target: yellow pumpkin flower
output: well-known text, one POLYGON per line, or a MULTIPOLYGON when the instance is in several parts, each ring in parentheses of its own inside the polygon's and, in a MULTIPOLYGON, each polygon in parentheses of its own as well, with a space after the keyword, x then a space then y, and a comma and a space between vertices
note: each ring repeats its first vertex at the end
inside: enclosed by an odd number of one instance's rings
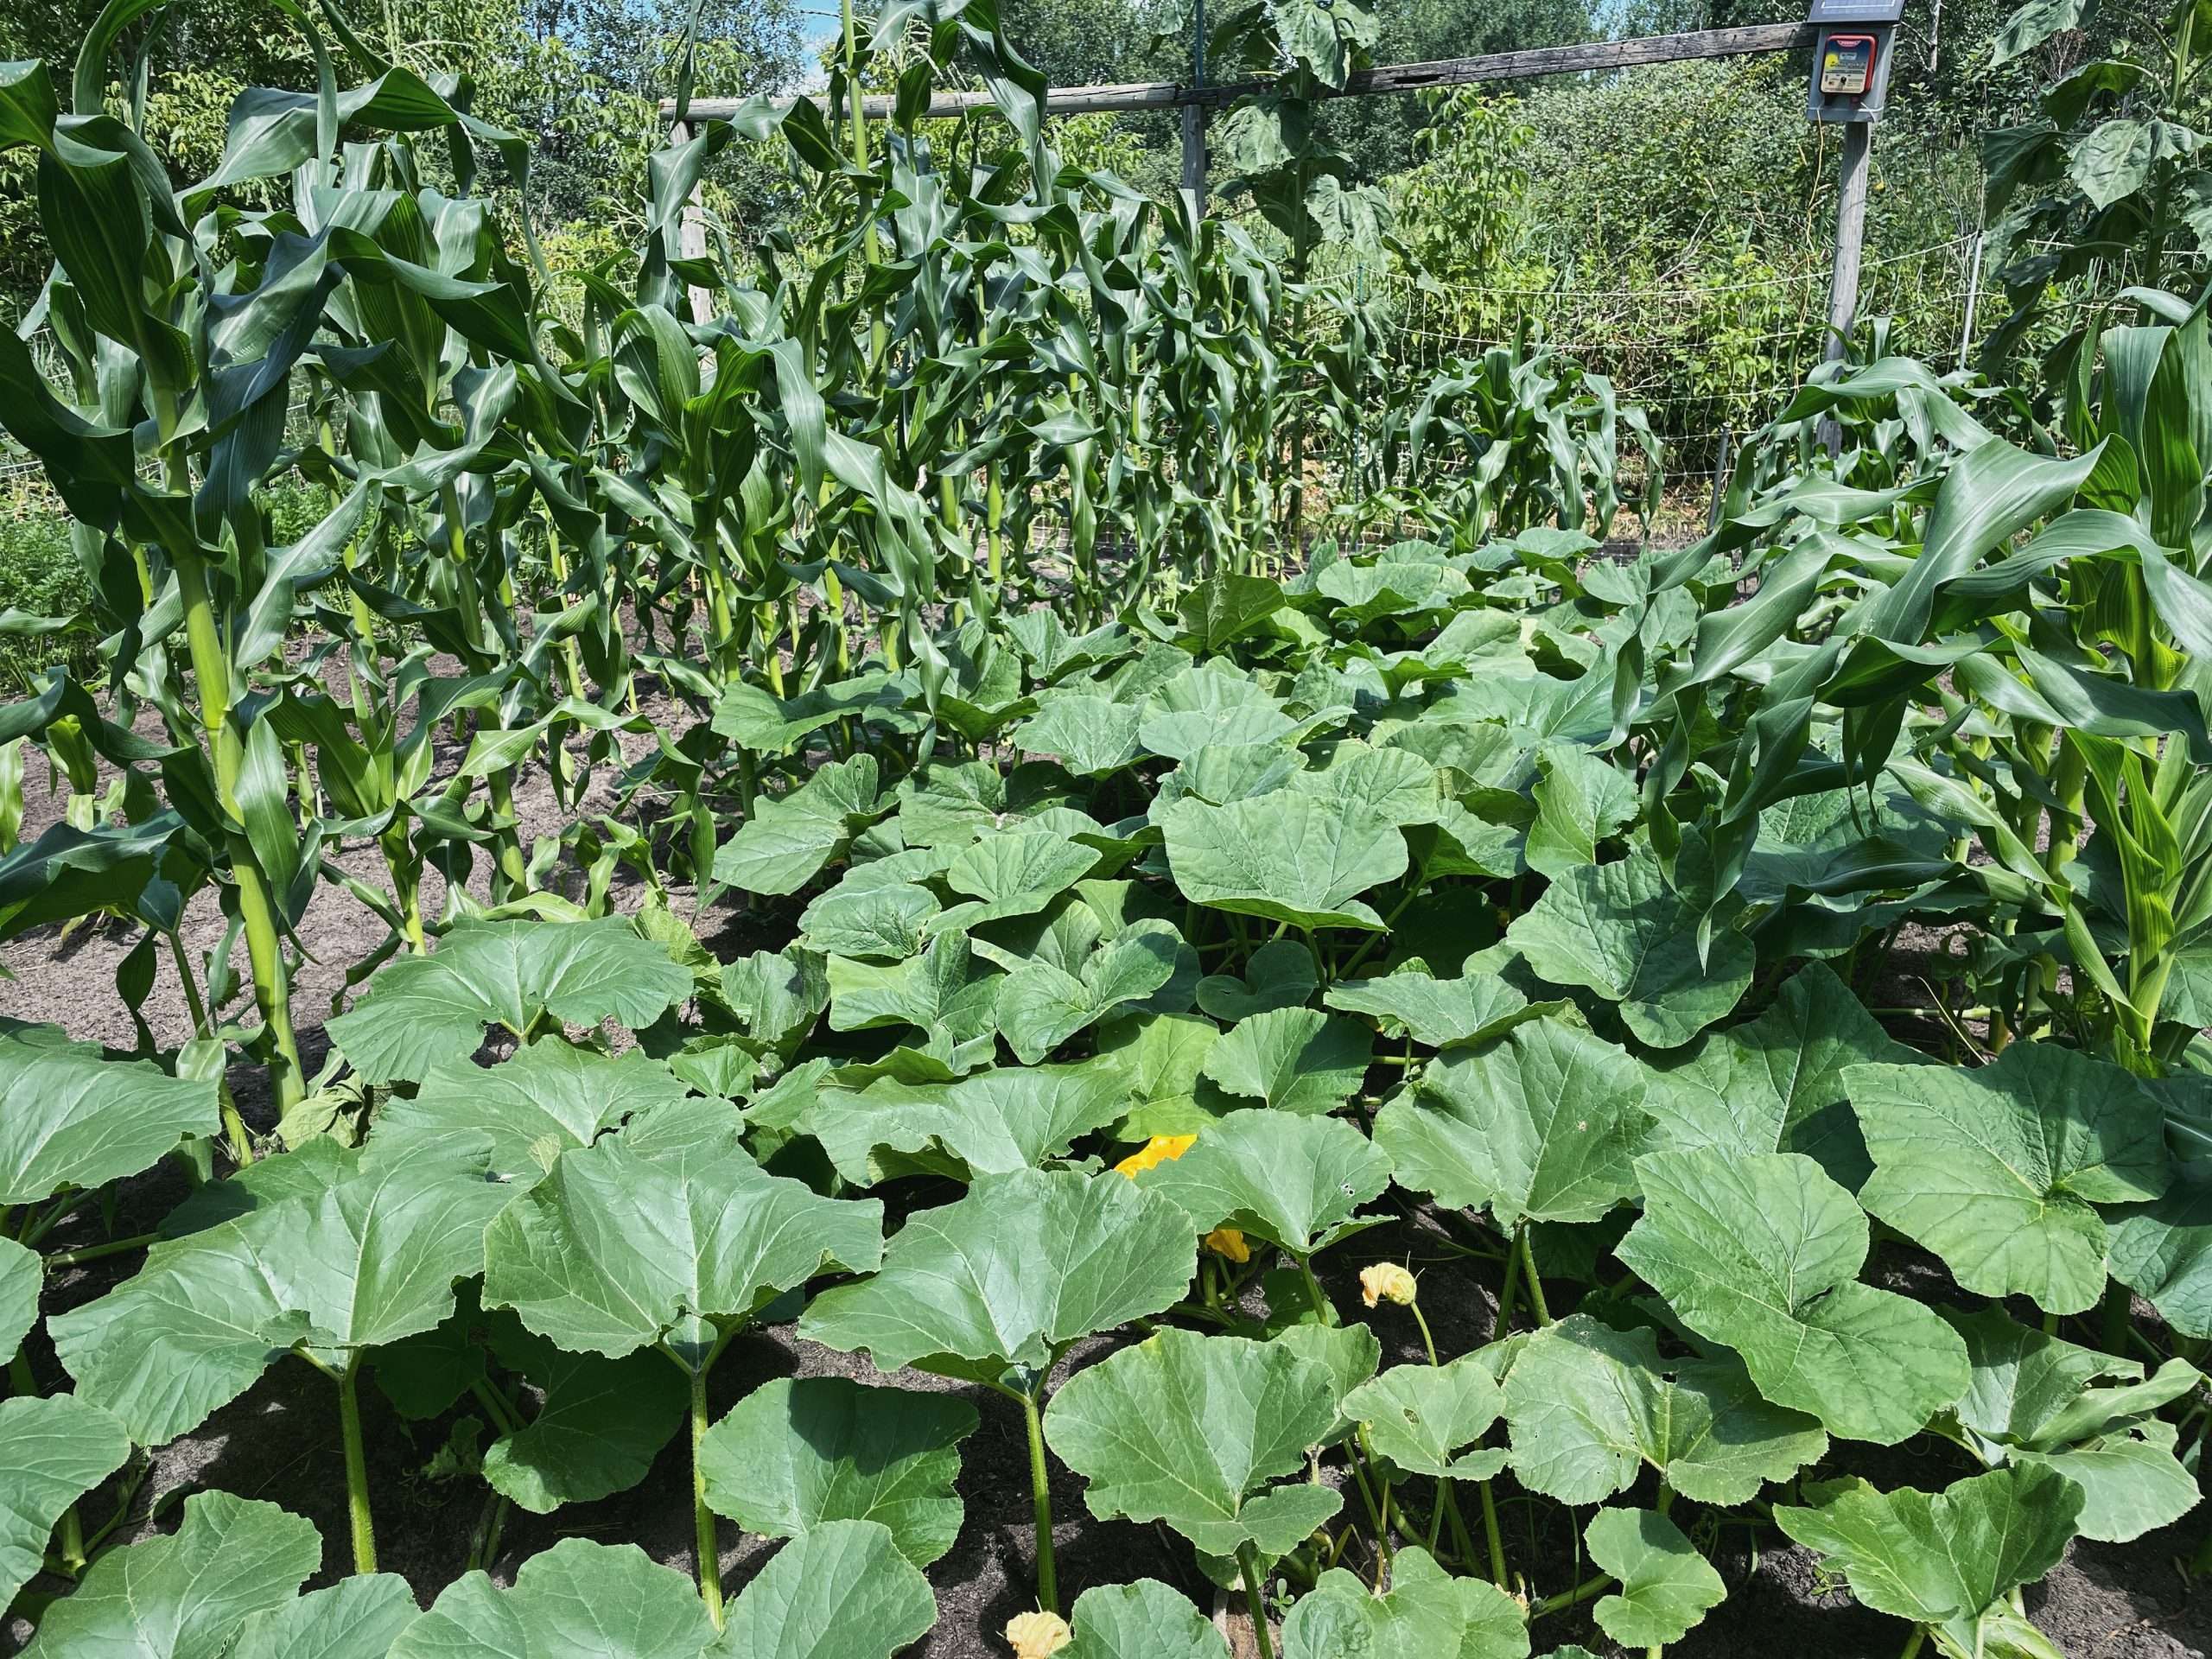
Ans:
POLYGON ((1376 1263, 1362 1269, 1359 1275, 1363 1302, 1368 1308, 1375 1308, 1382 1300, 1402 1306, 1414 1304, 1416 1295, 1416 1282, 1413 1274, 1405 1268, 1396 1263, 1376 1263))
POLYGON ((1039 1611, 1019 1614, 1005 1626, 1004 1637, 1011 1645, 1014 1659, 1046 1659, 1070 1645, 1073 1637, 1070 1625, 1056 1613, 1039 1611))
POLYGON ((1138 1151, 1120 1160, 1114 1168, 1132 1180, 1140 1173, 1154 1167, 1162 1162, 1178 1159, 1195 1143, 1196 1135, 1154 1135, 1138 1151))
POLYGON ((1250 1259, 1250 1250, 1241 1230, 1232 1227, 1223 1226, 1216 1229, 1205 1236, 1201 1242, 1205 1249, 1239 1264, 1248 1263, 1250 1259))

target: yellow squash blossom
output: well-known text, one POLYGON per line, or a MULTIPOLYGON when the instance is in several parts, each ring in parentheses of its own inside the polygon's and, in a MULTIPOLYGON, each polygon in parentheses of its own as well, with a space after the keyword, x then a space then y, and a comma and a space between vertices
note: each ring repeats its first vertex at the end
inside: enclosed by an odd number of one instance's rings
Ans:
POLYGON ((1057 1614, 1042 1611, 1020 1613, 1005 1626, 1004 1637, 1010 1643, 1015 1659, 1046 1659, 1070 1645, 1073 1637, 1070 1625, 1057 1614))
POLYGON ((1195 1143, 1196 1135, 1153 1136, 1142 1148, 1121 1160, 1115 1166, 1119 1173, 1132 1179, 1140 1173, 1154 1167, 1163 1162, 1178 1159, 1195 1143))
POLYGON ((1393 1263, 1376 1263, 1362 1269, 1359 1275, 1363 1302, 1369 1308, 1375 1308, 1382 1300, 1399 1305, 1410 1305, 1415 1300, 1416 1285, 1414 1275, 1404 1267, 1393 1263))
POLYGON ((1239 1264, 1247 1263, 1250 1258, 1250 1250, 1241 1230, 1232 1227, 1224 1226, 1215 1229, 1205 1236, 1201 1242, 1205 1249, 1239 1264))

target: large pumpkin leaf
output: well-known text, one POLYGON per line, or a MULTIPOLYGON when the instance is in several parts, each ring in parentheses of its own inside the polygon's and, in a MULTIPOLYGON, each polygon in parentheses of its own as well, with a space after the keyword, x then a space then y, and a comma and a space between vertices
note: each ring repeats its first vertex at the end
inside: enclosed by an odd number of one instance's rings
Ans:
POLYGON ((855 880, 849 878, 811 901, 800 917, 805 946, 835 958, 905 960, 923 949, 925 924, 943 907, 933 890, 906 880, 855 880))
POLYGON ((1249 957, 1242 974, 1228 972, 1207 976, 1199 981, 1195 993, 1198 1008, 1218 1020, 1238 1022, 1274 1010, 1300 1007, 1309 999, 1318 982, 1312 953, 1296 940, 1277 939, 1261 945, 1249 957))
POLYGON ((1155 1580, 1145 1580, 1129 1584, 1094 1587, 1077 1598, 1072 1611, 1072 1638, 1058 1659, 1230 1659, 1226 1638, 1182 1594, 1155 1580))
POLYGON ((43 1267, 39 1255, 10 1239, 0 1239, 0 1349, 12 1357, 38 1319, 38 1300, 43 1281, 43 1267))
POLYGON ((1185 760, 1205 748, 1272 745, 1297 729, 1297 722, 1257 683, 1224 662, 1189 668, 1159 688, 1146 703, 1138 736, 1146 749, 1177 760, 1185 760))
POLYGON ((1402 1033, 1424 1046, 1440 1048, 1456 1044, 1478 1045, 1504 1033, 1515 1026, 1565 1007, 1563 1002, 1530 1004, 1524 994, 1496 974, 1470 974, 1458 979, 1439 979, 1414 968, 1379 978, 1341 980, 1331 986, 1322 999, 1329 1007, 1370 1015, 1382 1023, 1386 1034, 1402 1033))
POLYGON ((960 1470, 959 1443, 975 1432, 979 1420, 973 1406, 948 1395, 865 1386, 841 1377, 770 1381, 743 1400, 707 1433, 698 1451, 699 1469, 708 1504, 751 1533, 791 1538, 836 1520, 869 1520, 887 1527, 900 1554, 917 1567, 927 1567, 950 1548, 962 1525, 963 1504, 953 1486, 960 1470))
POLYGON ((1377 1114, 1374 1135, 1402 1185, 1430 1192, 1448 1207, 1491 1208, 1501 1221, 1592 1222, 1637 1192, 1635 1160, 1652 1127, 1643 1105, 1646 1086, 1643 1069, 1624 1052, 1580 1027, 1548 1016, 1521 1025, 1481 1048, 1450 1050, 1427 1068, 1418 1084, 1395 1095, 1377 1114))
POLYGON ((274 1173, 296 1163, 311 1179, 287 1178, 264 1206, 150 1249, 141 1272, 106 1295, 48 1322, 59 1354, 85 1397, 116 1413, 140 1444, 157 1446, 193 1428, 251 1385, 272 1361, 297 1344, 313 1344, 338 1370, 365 1351, 437 1328, 455 1309, 454 1283, 482 1270, 484 1224, 505 1203, 508 1189, 488 1179, 481 1141, 439 1140, 397 1152, 342 1152, 328 1142, 268 1162, 274 1173))
POLYGON ((993 1068, 945 1084, 910 1084, 887 1077, 860 1092, 825 1091, 798 1125, 818 1141, 842 1176, 863 1185, 880 1177, 871 1160, 880 1148, 912 1154, 933 1144, 973 1174, 1007 1173, 1065 1156, 1075 1138, 1110 1123, 1122 1115, 1130 1095, 1127 1073, 1108 1061, 1096 1059, 1077 1065, 993 1068))
POLYGON ((845 718, 858 715, 864 721, 871 709, 895 707, 896 698, 887 675, 869 672, 781 700, 759 687, 734 681, 723 688, 712 718, 711 731, 763 756, 780 756, 812 732, 845 718))
POLYGON ((2094 1205, 2156 1199, 2171 1181, 2162 1103, 2121 1068, 2056 1045, 2022 1041, 1980 1069, 1861 1065, 1847 1068, 1845 1079, 1876 1167, 1859 1196, 1866 1209, 1938 1255, 1966 1289, 1991 1297, 2023 1294, 2056 1314, 2083 1312, 2102 1295, 2106 1281, 2106 1226, 2094 1205))
POLYGON ((1185 898, 1202 905, 1309 929, 1332 926, 1380 930, 1382 919, 1358 895, 1403 875, 1408 861, 1404 836, 1395 824, 1359 814, 1350 805, 1301 791, 1284 791, 1219 806, 1187 798, 1160 815, 1173 877, 1185 898))
POLYGON ((2148 1379, 2139 1363, 2098 1352, 2011 1320, 1997 1307, 1952 1319, 1966 1341, 1974 1371, 1970 1386, 1954 1412, 1974 1449, 1989 1465, 2042 1463, 2069 1477, 2086 1495, 2079 1527, 2084 1535, 2108 1541, 2127 1541, 2175 1521, 2202 1497, 2196 1476, 2175 1459, 2176 1430, 2154 1414, 2162 1407, 2198 1388, 2202 1376, 2183 1360, 2170 1360, 2148 1379))
POLYGON ((1199 1132, 1195 1147, 1139 1174, 1138 1183, 1173 1200, 1188 1216, 1194 1233, 1201 1236, 1225 1224, 1281 1246, 1302 1259, 1379 1220, 1354 1214, 1359 1205, 1384 1191, 1391 1178, 1389 1160, 1356 1127, 1338 1118, 1300 1116, 1255 1109, 1232 1113, 1199 1132))
POLYGON ((996 1028, 998 999, 1006 980, 987 963, 975 959, 966 937, 950 935, 933 939, 919 955, 887 964, 831 957, 827 963, 830 1027, 837 1032, 911 1025, 929 1038, 944 1038, 956 1050, 974 1044, 979 1061, 988 1058, 996 1028))
POLYGON ((66 1510, 123 1465, 131 1451, 129 1436, 119 1421, 104 1410, 67 1395, 45 1397, 22 1395, 0 1402, 0 1440, 8 1449, 0 1464, 0 1609, 12 1603, 16 1592, 40 1571, 54 1528, 66 1510))
POLYGON ((48 1320, 58 1355, 84 1398, 115 1414, 138 1444, 157 1447, 194 1427, 252 1384, 270 1365, 311 1334, 306 1311, 285 1305, 280 1291, 282 1265, 265 1259, 259 1247, 266 1217, 257 1213, 194 1234, 174 1245, 152 1250, 143 1270, 105 1296, 48 1320))
POLYGON ((712 1652, 735 1659, 885 1659, 918 1639, 935 1624, 938 1610, 927 1580, 898 1550, 889 1529, 869 1520, 835 1520, 813 1528, 785 1546, 729 1607, 726 1635, 712 1652))
POLYGON ((486 1305, 512 1307, 526 1326, 566 1350, 619 1357, 657 1343, 689 1364, 700 1366, 716 1345, 715 1324, 747 1318, 766 1299, 832 1268, 867 1272, 881 1256, 880 1201, 822 1198, 798 1180, 767 1174, 744 1149, 735 1114, 721 1103, 702 1101, 655 1116, 650 1136, 630 1130, 564 1154, 545 1180, 498 1216, 485 1232, 486 1305))
POLYGON ((1481 1357, 1466 1354, 1443 1366, 1410 1364, 1395 1367, 1353 1389, 1341 1402, 1344 1414, 1367 1427, 1373 1449, 1406 1472, 1439 1478, 1487 1479, 1505 1465, 1503 1450, 1461 1451, 1483 1436, 1504 1410, 1504 1397, 1481 1357))
POLYGON ((863 753, 822 767, 787 797, 760 799, 752 817, 715 852, 711 872, 713 880, 746 893, 777 896, 796 893, 849 847, 855 832, 890 809, 880 791, 878 763, 873 755, 863 753))
POLYGON ((394 1573, 357 1575, 277 1606, 252 1613, 244 1622, 226 1659, 385 1659, 398 1637, 421 1616, 409 1582, 394 1573))
POLYGON ((1211 1022, 1194 1014, 1138 1014, 1114 1019, 1099 1027, 1097 1059, 1122 1071, 1128 1090, 1128 1117, 1122 1133, 1125 1138, 1194 1133, 1218 1114, 1198 1098, 1198 1085, 1206 1058, 1218 1039, 1218 1030, 1211 1022))
POLYGON ((1371 1656, 1371 1659, 1429 1659, 1429 1656, 1448 1656, 1450 1659, 1525 1659, 1530 1649, 1525 1612, 1506 1592, 1479 1579, 1451 1577, 1424 1549, 1408 1546, 1395 1554, 1389 1591, 1376 1595, 1353 1573, 1340 1567, 1325 1573, 1313 1591, 1301 1598, 1283 1624, 1282 1659, 1346 1659, 1347 1655, 1371 1656))
POLYGON ((923 929, 925 936, 954 931, 963 933, 995 921, 1035 913, 1090 873, 1098 861, 1098 853, 1056 834, 1025 830, 990 836, 961 850, 944 871, 943 879, 955 892, 968 896, 931 918, 923 929))
POLYGON ((534 1414, 486 1447, 481 1462, 485 1479, 493 1489, 533 1514, 547 1514, 568 1503, 591 1502, 632 1487, 646 1477, 657 1455, 675 1433, 685 1412, 683 1377, 658 1354, 639 1352, 617 1359, 568 1352, 521 1328, 510 1313, 490 1321, 490 1344, 504 1366, 528 1378, 542 1396, 534 1414))
POLYGON ((495 1066, 483 1067, 467 1060, 444 1064, 430 1071, 411 1098, 395 1095, 385 1103, 376 1120, 372 1140, 381 1151, 465 1131, 489 1139, 492 1172, 501 1180, 527 1185, 540 1178, 563 1150, 589 1144, 601 1133, 630 1116, 684 1099, 690 1090, 664 1065, 634 1049, 613 1058, 550 1039, 531 1044, 495 1066))
POLYGON ((1116 1175, 1026 1170, 979 1179, 960 1201, 912 1216, 889 1243, 875 1277, 819 1294, 800 1320, 800 1336, 842 1351, 868 1350, 880 1371, 907 1365, 995 1382, 1008 1365, 1042 1370, 1075 1338, 1160 1312, 1186 1293, 1196 1268, 1196 1237, 1181 1207, 1116 1175))
POLYGON ((1179 931, 1166 921, 1142 919, 1106 942, 1084 960, 1078 976, 1042 960, 1031 961, 1007 976, 998 1000, 996 1017, 1010 1046, 1024 1063, 1033 1065, 1061 1044, 1125 1005, 1143 1001, 1168 984, 1185 949, 1179 931))
POLYGON ((1599 1625, 1624 1647, 1653 1649, 1678 1642, 1726 1596, 1725 1582, 1673 1521, 1656 1511, 1606 1508, 1595 1516, 1584 1531, 1592 1561, 1619 1580, 1618 1591, 1601 1599, 1592 1611, 1599 1625))
POLYGON ((1328 1375, 1337 1403, 1338 1419, 1328 1439, 1332 1445, 1353 1431, 1355 1421, 1345 1414, 1345 1403, 1352 1393, 1376 1376, 1382 1357, 1381 1340, 1367 1323, 1332 1325, 1303 1319, 1274 1331, 1269 1339, 1319 1367, 1328 1375))
POLYGON ((1096 1516, 1163 1522, 1205 1552, 1228 1557, 1251 1543, 1268 1560, 1285 1554, 1338 1511, 1342 1498, 1332 1490, 1301 1482, 1271 1487, 1270 1482, 1303 1469, 1307 1446, 1319 1443, 1336 1421, 1335 1395, 1325 1371, 1276 1344, 1167 1328, 1076 1374, 1055 1394, 1045 1415, 1046 1437, 1061 1459, 1087 1479, 1086 1503, 1096 1516))
POLYGON ((377 973, 367 994, 353 1010, 327 1022, 332 1039, 364 1078, 371 1082, 419 1079, 439 1065, 468 1060, 493 1025, 524 1038, 544 1014, 583 1027, 610 1018, 633 1029, 646 1027, 692 991, 691 976, 661 944, 643 938, 626 918, 610 918, 585 922, 499 921, 462 923, 446 934, 432 956, 400 957, 377 973))
POLYGON ((209 1491, 188 1497, 178 1531, 105 1554, 88 1568, 74 1593, 48 1607, 25 1659, 80 1659, 94 1654, 121 1659, 220 1659, 250 1615, 288 1605, 321 1560, 321 1543, 314 1524, 273 1504, 209 1491))
POLYGON ((1859 1063, 1913 1064, 1923 1058, 1889 1036, 1833 970, 1817 962, 1802 969, 1782 987, 1771 1005, 1753 1021, 1706 1035, 1695 1046, 1667 1057, 1649 1071, 1644 1107, 1658 1122, 1656 1141, 1667 1147, 1797 1152, 1814 1157, 1832 1179, 1855 1192, 1872 1169, 1845 1088, 1844 1068, 1859 1063))
POLYGON ((683 1574, 654 1563, 633 1545, 608 1546, 571 1536, 524 1561, 511 1588, 501 1590, 482 1571, 470 1573, 443 1589, 429 1610, 404 1631, 390 1649, 390 1659, 455 1659, 459 1656, 593 1656, 594 1659, 696 1659, 709 1650, 716 1636, 695 1585, 683 1574))
POLYGON ((1730 1357, 1662 1361, 1654 1332, 1618 1331, 1577 1313, 1530 1336, 1514 1357, 1503 1389, 1516 1475, 1529 1489, 1572 1504, 1596 1503, 1629 1489, 1648 1465, 1669 1488, 1701 1503, 1728 1506, 1751 1502, 1766 1483, 1783 1481, 1826 1452, 1827 1439, 1814 1419, 1764 1401, 1741 1364, 1730 1357))
POLYGON ((1135 706, 1116 702, 1109 698, 1071 690, 1040 698, 1038 714, 1010 732, 1007 741, 1026 753, 1058 756, 1069 771, 1079 776, 1103 776, 1129 765, 1139 754, 1138 728, 1142 712, 1135 706))
POLYGON ((1773 1518, 1789 1537, 1828 1557, 1845 1572, 1855 1597, 1868 1607, 1938 1629, 1961 1653, 1977 1651, 1976 1626, 2018 1586, 2036 1581, 2058 1563, 2084 1501, 2080 1489, 2049 1468, 2004 1469, 1961 1480, 1936 1495, 1906 1488, 1884 1493, 1859 1479, 1834 1483, 1808 1507, 1776 1505, 1773 1518))
POLYGON ((361 1154, 346 1177, 314 1199, 276 1205, 261 1217, 254 1253, 276 1271, 276 1294, 284 1306, 303 1310, 316 1330, 315 1345, 336 1351, 327 1357, 341 1368, 358 1353, 435 1329, 455 1311, 454 1283, 482 1271, 485 1224, 506 1204, 511 1190, 490 1178, 480 1141, 439 1142, 401 1154, 361 1154))
POLYGON ((2176 1332, 2197 1338, 2212 1338, 2212 1168, 2202 1163, 2183 1166, 2166 1193, 2157 1201, 2114 1211, 2108 1233, 2109 1268, 2113 1277, 2147 1299, 2176 1332))
POLYGON ((67 1187, 94 1188, 150 1166, 186 1137, 212 1135, 220 1125, 217 1081, 192 1080, 172 1077, 148 1061, 106 1061, 94 1046, 28 1039, 22 1033, 0 1034, 0 1208, 35 1203, 67 1187))
POLYGON ((1636 781, 1593 754, 1566 745, 1554 745, 1539 752, 1537 763, 1540 775, 1532 792, 1538 813, 1528 833, 1525 855, 1529 868, 1554 880, 1582 867, 1596 865, 1599 844, 1618 834, 1635 817, 1637 803, 1636 781))
POLYGON ((1669 889, 1656 855, 1642 850, 1617 863, 1573 868, 1554 881, 1533 907, 1513 923, 1505 936, 1539 977, 1554 985, 1586 988, 1616 1005, 1629 1030, 1640 1040, 1659 1049, 1678 1047, 1732 1010, 1750 983, 1756 954, 1749 939, 1727 929, 1716 931, 1700 961, 1697 908, 1669 889))
POLYGON ((748 1043, 760 1051, 772 1052, 787 1062, 810 1033, 829 1001, 830 994, 825 964, 818 956, 795 945, 773 952, 760 950, 722 964, 719 976, 723 1003, 743 1026, 748 1043))
POLYGON ((1359 1089, 1372 1056, 1370 1035, 1359 1024, 1304 1007, 1285 1007, 1254 1014, 1230 1028, 1211 1049, 1203 1072, 1229 1094, 1259 1099, 1269 1107, 1289 1113, 1332 1112, 1359 1089))
POLYGON ((1637 1162, 1645 1211, 1616 1250, 1619 1259, 1653 1287, 1691 1331, 1735 1349, 1766 1400, 1815 1416, 1833 1434, 1891 1445, 1908 1437, 1965 1391, 1969 1374, 1963 1342, 1929 1308, 1857 1281, 1871 1242, 1866 1218, 1849 1196, 1802 1154, 1732 1154, 1709 1150, 1650 1154, 1637 1162))

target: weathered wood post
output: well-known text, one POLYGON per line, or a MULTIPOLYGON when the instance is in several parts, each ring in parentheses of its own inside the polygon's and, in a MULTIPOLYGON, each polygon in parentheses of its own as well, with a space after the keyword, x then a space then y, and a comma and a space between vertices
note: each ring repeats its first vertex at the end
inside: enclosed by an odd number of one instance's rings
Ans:
MULTIPOLYGON (((1816 33, 1807 116, 1816 124, 1840 124, 1844 129, 1824 362, 1835 363, 1846 359, 1857 316, 1872 127, 1884 108, 1896 27, 1902 16, 1904 0, 1811 0, 1809 23, 1816 33)), ((1821 423, 1820 436, 1832 455, 1840 452, 1840 426, 1832 416, 1821 423)))
MULTIPOLYGON (((695 186, 686 200, 679 226, 678 253, 684 258, 703 258, 707 251, 706 227, 698 186, 695 186)), ((714 314, 712 296, 703 288, 693 286, 689 289, 690 311, 695 323, 709 322, 714 314)), ((671 142, 678 147, 690 140, 689 124, 680 121, 671 124, 671 142)))

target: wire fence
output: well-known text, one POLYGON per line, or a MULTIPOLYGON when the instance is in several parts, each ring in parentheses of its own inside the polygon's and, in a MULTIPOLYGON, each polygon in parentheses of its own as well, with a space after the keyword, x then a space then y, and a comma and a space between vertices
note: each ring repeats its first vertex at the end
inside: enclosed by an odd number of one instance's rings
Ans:
MULTIPOLYGON (((1663 445, 1669 496, 1703 499, 1738 440, 1771 420, 1823 360, 1828 343, 1828 274, 1825 270, 1777 272, 1748 257, 1740 276, 1674 286, 1520 288, 1446 285, 1398 277, 1379 296, 1395 325, 1399 351, 1418 367, 1513 343, 1525 330, 1586 370, 1608 376, 1622 404, 1640 407, 1663 445)), ((1980 264, 1978 238, 1971 236, 1869 262, 1861 270, 1860 314, 1891 319, 1891 347, 1945 370, 1967 362, 1990 322, 1993 289, 1980 264)))

